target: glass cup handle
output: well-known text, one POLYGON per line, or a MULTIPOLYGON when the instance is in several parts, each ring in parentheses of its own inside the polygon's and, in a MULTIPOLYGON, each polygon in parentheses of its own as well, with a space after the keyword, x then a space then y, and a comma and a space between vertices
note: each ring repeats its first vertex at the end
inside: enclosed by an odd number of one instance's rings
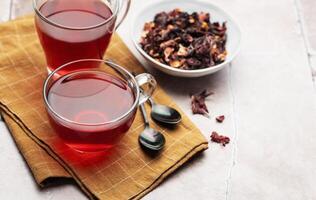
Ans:
POLYGON ((117 22, 115 28, 116 31, 117 29, 121 24, 127 15, 131 4, 131 0, 119 0, 119 4, 118 17, 117 22), (123 13, 120 12, 124 11, 123 12, 123 13))
POLYGON ((140 91, 139 105, 140 105, 146 102, 152 95, 155 89, 156 89, 157 83, 154 77, 151 75, 147 73, 144 73, 137 75, 135 78, 137 82, 141 92, 140 91), (143 87, 146 86, 148 87, 143 87))

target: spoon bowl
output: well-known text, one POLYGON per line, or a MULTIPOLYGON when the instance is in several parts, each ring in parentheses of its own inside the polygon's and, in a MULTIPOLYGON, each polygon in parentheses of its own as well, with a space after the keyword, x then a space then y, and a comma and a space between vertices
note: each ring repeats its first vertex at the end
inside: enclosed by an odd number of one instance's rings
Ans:
POLYGON ((151 113, 151 117, 156 121, 160 122, 164 124, 174 125, 180 123, 182 118, 180 113, 175 109, 171 107, 165 105, 157 104, 152 100, 154 99, 149 98, 152 108, 151 113))
POLYGON ((151 128, 150 127, 149 122, 145 108, 144 104, 141 104, 140 107, 141 112, 143 116, 145 123, 145 128, 143 131, 139 136, 138 140, 141 145, 147 149, 154 151, 157 151, 163 148, 165 144, 165 137, 158 131, 151 128))
POLYGON ((140 144, 147 148, 151 150, 157 151, 163 148, 163 147, 165 143, 165 139, 163 135, 159 132, 151 128, 147 127, 146 127, 142 133, 140 134, 139 139, 140 144))

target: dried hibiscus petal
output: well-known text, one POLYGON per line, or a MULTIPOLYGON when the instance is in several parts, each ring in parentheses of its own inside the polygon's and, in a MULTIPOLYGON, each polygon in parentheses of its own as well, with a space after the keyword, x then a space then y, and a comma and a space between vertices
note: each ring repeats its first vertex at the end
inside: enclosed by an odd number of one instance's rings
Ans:
POLYGON ((221 123, 225 120, 225 116, 223 115, 216 117, 216 121, 220 123, 221 123))
POLYGON ((189 53, 188 48, 187 48, 180 44, 179 47, 179 49, 177 53, 178 56, 183 56, 184 57, 189 55, 189 53))
POLYGON ((184 60, 174 60, 170 62, 170 65, 175 68, 178 68, 182 66, 184 62, 184 60))
POLYGON ((190 34, 184 33, 186 34, 184 34, 180 36, 182 40, 184 42, 184 46, 186 44, 188 44, 192 43, 194 39, 193 38, 190 34))
POLYGON ((167 47, 164 51, 164 59, 168 62, 169 62, 169 58, 170 56, 174 51, 174 49, 170 47, 167 47))
POLYGON ((167 25, 169 16, 168 15, 166 12, 162 12, 160 13, 155 16, 154 23, 160 26, 164 26, 167 25))
POLYGON ((216 131, 212 132, 211 137, 211 141, 216 143, 223 144, 221 145, 225 146, 230 142, 230 138, 226 136, 220 135, 216 132, 214 132, 216 131))
POLYGON ((155 23, 153 22, 147 22, 149 23, 145 23, 144 27, 144 31, 150 31, 154 29, 155 25, 155 23))
POLYGON ((208 109, 205 103, 205 99, 209 96, 213 94, 212 92, 207 92, 209 91, 205 90, 198 94, 192 95, 191 96, 191 106, 193 114, 195 114, 208 115, 209 113, 208 109))
POLYGON ((197 68, 202 64, 201 61, 195 58, 190 58, 188 59, 187 60, 187 64, 192 67, 195 68, 197 68))
POLYGON ((210 22, 210 14, 208 13, 201 12, 198 16, 199 20, 201 23, 206 22, 210 22))
POLYGON ((160 44, 160 48, 164 49, 168 47, 173 47, 177 45, 176 41, 172 39, 173 40, 169 40, 164 42, 160 44))

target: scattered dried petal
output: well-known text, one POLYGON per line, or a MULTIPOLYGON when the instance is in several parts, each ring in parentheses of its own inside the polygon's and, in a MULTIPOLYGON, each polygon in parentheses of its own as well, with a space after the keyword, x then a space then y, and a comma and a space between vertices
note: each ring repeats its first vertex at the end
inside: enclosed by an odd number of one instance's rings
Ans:
POLYGON ((211 141, 216 143, 223 144, 221 145, 226 146, 228 143, 229 145, 230 139, 230 138, 226 136, 220 135, 216 132, 214 132, 216 131, 212 132, 211 137, 211 141))
POLYGON ((195 114, 208 115, 209 113, 208 109, 205 103, 205 99, 209 96, 213 94, 212 92, 207 92, 207 90, 205 90, 198 94, 192 95, 191 96, 191 107, 193 114, 195 114))
POLYGON ((221 123, 225 120, 225 116, 223 115, 216 117, 216 121, 220 123, 221 123))

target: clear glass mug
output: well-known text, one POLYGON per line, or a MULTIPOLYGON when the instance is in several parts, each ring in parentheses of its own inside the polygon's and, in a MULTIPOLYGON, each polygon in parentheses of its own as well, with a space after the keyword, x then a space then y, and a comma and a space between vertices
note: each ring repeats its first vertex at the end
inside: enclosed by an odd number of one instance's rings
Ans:
POLYGON ((84 152, 92 152, 103 151, 113 147, 130 128, 135 117, 138 106, 146 101, 152 94, 156 87, 156 81, 150 74, 144 73, 135 77, 124 68, 113 64, 109 65, 109 61, 93 59, 85 59, 68 63, 58 68, 49 75, 44 83, 43 96, 50 123, 65 144, 76 150, 84 152), (77 68, 77 70, 68 70, 67 68, 74 68, 76 65, 85 66, 89 66, 85 68, 77 68))
POLYGON ((50 72, 62 65, 69 62, 80 59, 102 59, 105 52, 110 42, 111 37, 115 29, 117 29, 127 14, 130 6, 130 0, 33 0, 33 4, 36 15, 35 16, 35 24, 39 39, 46 56, 48 71, 50 72))

